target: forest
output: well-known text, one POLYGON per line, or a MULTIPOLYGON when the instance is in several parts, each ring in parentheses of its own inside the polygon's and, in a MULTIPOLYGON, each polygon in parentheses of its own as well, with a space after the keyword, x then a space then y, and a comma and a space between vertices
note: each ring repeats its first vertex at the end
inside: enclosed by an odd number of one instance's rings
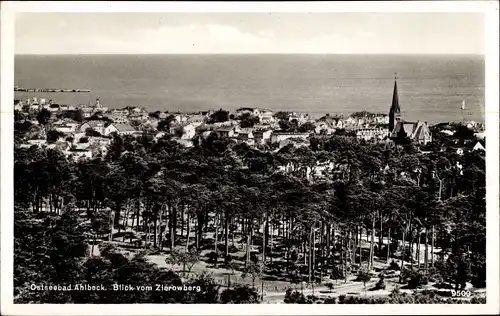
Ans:
MULTIPOLYGON (((319 303, 314 297, 314 285, 332 287, 355 279, 364 284, 377 280, 376 286, 383 287, 390 269, 402 288, 417 289, 431 282, 445 284, 456 290, 465 289, 468 283, 477 288, 486 288, 486 238, 485 151, 466 151, 460 156, 454 149, 423 152, 415 143, 373 143, 342 135, 317 136, 309 139, 309 146, 297 147, 290 145, 275 150, 236 143, 212 133, 206 139, 197 135, 191 148, 182 147, 168 135, 157 141, 145 134, 137 138, 115 135, 106 155, 89 160, 72 161, 55 149, 14 148, 14 295, 16 303, 261 303, 265 295, 264 285, 279 281, 289 285, 288 291, 282 290, 285 303, 319 303), (49 291, 31 291, 30 285, 76 284, 163 284, 201 286, 201 292, 49 291), (214 271, 225 268, 227 281, 222 285, 205 268, 197 269, 201 262, 214 271), (236 271, 250 280, 246 283, 230 281, 236 271), (150 261, 148 256, 158 256, 168 268, 162 268, 150 261), (313 291, 311 300, 298 288, 305 285, 313 291), (319 174, 315 171, 326 165, 331 166, 319 174)), ((448 299, 425 293, 410 300, 395 291, 385 299, 390 303, 442 303, 448 299)), ((324 303, 381 303, 384 299, 341 298, 320 301, 324 303)))

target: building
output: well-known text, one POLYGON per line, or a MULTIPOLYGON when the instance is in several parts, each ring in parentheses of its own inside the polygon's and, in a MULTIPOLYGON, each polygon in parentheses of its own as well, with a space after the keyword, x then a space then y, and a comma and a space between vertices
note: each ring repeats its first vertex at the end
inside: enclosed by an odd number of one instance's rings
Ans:
POLYGON ((308 133, 298 133, 294 132, 278 131, 274 131, 271 136, 271 143, 279 143, 284 140, 291 138, 295 138, 308 139, 308 138, 310 134, 308 133))
POLYGON ((113 109, 111 112, 111 114, 115 115, 124 116, 125 116, 125 117, 129 115, 129 110, 127 109, 113 109))
POLYGON ((390 136, 393 139, 406 136, 410 138, 410 140, 417 142, 421 144, 426 144, 432 141, 432 136, 427 122, 422 122, 420 121, 414 122, 398 121, 393 131, 390 136))
POLYGON ((362 128, 364 129, 360 129, 356 130, 356 136, 358 139, 362 139, 367 141, 372 140, 380 140, 384 139, 389 136, 389 132, 387 129, 383 128, 362 128))
POLYGON ((64 122, 57 122, 53 124, 53 128, 57 131, 65 134, 72 133, 76 131, 76 126, 77 125, 64 122))
POLYGON ((476 150, 480 150, 485 151, 485 149, 483 145, 482 146, 481 142, 478 141, 473 148, 474 152, 476 150))
POLYGON ((222 138, 222 137, 226 137, 230 138, 235 136, 236 134, 234 128, 218 128, 214 130, 217 135, 222 138))
POLYGON ((389 113, 389 123, 388 130, 389 128, 389 133, 393 132, 397 122, 400 120, 401 112, 398 95, 397 84, 396 78, 395 77, 393 95, 391 107, 389 113))
POLYGON ((185 140, 189 140, 193 138, 196 134, 196 129, 197 125, 196 124, 184 123, 185 124, 175 125, 171 127, 170 128, 170 134, 172 135, 176 135, 177 131, 183 130, 182 131, 182 135, 178 138, 185 140))
POLYGON ((122 123, 119 123, 115 124, 110 124, 112 125, 116 128, 116 132, 120 135, 130 135, 137 134, 138 131, 131 126, 130 124, 122 123))
POLYGON ((249 128, 243 128, 241 129, 240 129, 236 137, 237 141, 241 143, 241 142, 245 142, 246 143, 249 145, 253 145, 255 144, 255 140, 253 132, 253 129, 249 128))
POLYGON ((22 101, 18 100, 14 100, 14 110, 21 111, 23 110, 23 105, 22 101))
POLYGON ((106 125, 106 121, 96 120, 93 120, 85 122, 78 127, 78 131, 79 131, 84 133, 90 128, 95 131, 102 135, 106 135, 105 133, 106 125))
MULTIPOLYGON (((111 120, 115 123, 129 123, 129 121, 127 117, 127 115, 118 113, 113 113, 113 112, 109 114, 106 114, 106 117, 111 120)), ((128 111, 127 112, 128 114, 128 111)))
POLYGON ((258 131, 254 131, 253 134, 255 141, 256 144, 264 144, 270 141, 272 133, 272 130, 256 130, 258 131))
POLYGON ((396 77, 395 77, 393 96, 391 107, 389 113, 389 134, 391 139, 395 139, 405 137, 409 137, 409 139, 415 142, 422 144, 426 144, 432 141, 432 136, 427 122, 416 121, 416 122, 405 121, 401 119, 401 110, 399 102, 396 77))

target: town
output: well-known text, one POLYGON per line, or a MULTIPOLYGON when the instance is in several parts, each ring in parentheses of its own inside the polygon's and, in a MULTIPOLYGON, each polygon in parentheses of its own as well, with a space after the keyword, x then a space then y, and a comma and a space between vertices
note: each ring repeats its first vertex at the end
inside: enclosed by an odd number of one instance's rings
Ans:
MULTIPOLYGON (((415 142, 424 145, 432 142, 431 126, 425 122, 401 120, 396 81, 395 82, 391 111, 397 110, 391 119, 391 114, 371 113, 365 111, 353 113, 347 117, 326 115, 316 119, 302 113, 274 112, 268 109, 252 108, 241 108, 232 113, 222 109, 196 113, 166 112, 157 111, 149 113, 142 108, 132 106, 121 109, 113 109, 102 105, 99 99, 92 105, 62 105, 35 97, 24 100, 15 100, 14 105, 16 116, 16 132, 20 133, 16 143, 22 148, 27 148, 33 145, 61 150, 68 157, 75 159, 92 158, 98 155, 104 156, 114 134, 141 137, 145 135, 151 136, 156 141, 167 134, 184 146, 192 147, 196 136, 206 137, 211 133, 264 150, 277 150, 290 144, 295 147, 308 146, 310 136, 327 137, 334 134, 351 136, 369 142, 388 142, 401 135, 400 131, 415 142)), ((484 135, 484 125, 473 121, 450 123, 445 126, 441 125, 438 132, 451 137, 455 132, 456 127, 461 125, 474 132, 478 139, 470 149, 484 149, 484 142, 480 142, 484 135)), ((457 144, 455 150, 460 153, 468 149, 457 144)))
POLYGON ((314 119, 307 114, 246 107, 231 113, 223 109, 193 113, 146 111, 142 107, 110 108, 97 99, 93 105, 64 105, 36 97, 14 101, 16 253, 15 301, 20 302, 78 302, 287 303, 333 304, 382 303, 482 303, 485 299, 485 140, 483 124, 471 121, 445 122, 434 125, 404 117, 396 80, 387 114, 356 112, 346 117, 329 115, 314 119), (33 280, 101 284, 110 289, 112 284, 131 284, 137 287, 164 284, 202 289, 197 292, 161 292, 101 291, 97 294, 73 292, 58 296, 50 292, 31 293, 28 286, 33 280), (38 269, 48 266, 67 271, 56 275, 38 269), (454 297, 451 291, 471 294, 466 301, 454 297))

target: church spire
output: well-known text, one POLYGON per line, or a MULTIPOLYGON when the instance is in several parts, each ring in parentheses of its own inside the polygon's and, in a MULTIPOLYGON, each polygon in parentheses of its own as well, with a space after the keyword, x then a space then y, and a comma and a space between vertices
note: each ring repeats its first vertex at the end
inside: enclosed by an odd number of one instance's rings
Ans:
POLYGON ((396 117, 399 117, 401 111, 399 103, 398 93, 397 84, 397 74, 395 74, 394 88, 393 93, 392 103, 389 114, 389 132, 392 132, 395 126, 396 117))
POLYGON ((395 74, 395 77, 393 95, 392 102, 391 111, 394 111, 394 113, 399 113, 401 112, 399 104, 398 92, 397 85, 397 74, 395 74))

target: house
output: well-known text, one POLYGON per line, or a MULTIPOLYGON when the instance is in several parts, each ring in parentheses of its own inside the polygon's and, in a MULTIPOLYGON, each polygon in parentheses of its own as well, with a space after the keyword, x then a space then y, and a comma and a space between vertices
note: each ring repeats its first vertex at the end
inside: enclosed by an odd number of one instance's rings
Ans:
POLYGON ((235 134, 234 128, 218 128, 214 130, 219 137, 230 137, 228 138, 234 137, 236 133, 235 134))
POLYGON ((89 137, 89 143, 91 143, 93 145, 103 146, 107 146, 111 144, 112 140, 111 138, 107 137, 89 137))
POLYGON ((198 114, 196 115, 192 115, 188 117, 187 117, 185 121, 189 123, 199 123, 199 125, 200 125, 205 122, 206 118, 205 116, 198 114))
POLYGON ((249 128, 242 128, 244 129, 240 129, 236 137, 238 142, 244 142, 248 144, 248 145, 252 145, 256 142, 255 141, 253 133, 253 129, 249 128))
POLYGON ((158 119, 166 119, 169 115, 169 114, 165 112, 161 112, 158 117, 160 118, 158 119))
POLYGON ((370 140, 377 139, 375 140, 380 140, 385 138, 390 135, 389 134, 388 130, 384 128, 363 128, 365 129, 360 129, 356 130, 356 137, 359 139, 363 139, 367 141, 370 140))
POLYGON ((59 104, 50 104, 46 109, 49 111, 55 113, 53 112, 58 112, 60 111, 60 107, 59 104))
POLYGON ((276 120, 274 117, 274 112, 270 110, 266 109, 262 109, 260 112, 259 116, 260 120, 263 124, 269 124, 275 122, 276 120))
POLYGON ((257 130, 253 132, 253 134, 255 141, 256 144, 264 144, 270 141, 272 133, 272 130, 257 130))
POLYGON ((76 161, 80 159, 91 159, 92 157, 92 151, 89 144, 78 144, 65 151, 66 158, 67 157, 71 157, 76 161))
POLYGON ((481 144, 482 143, 478 141, 475 145, 472 150, 474 151, 476 150, 480 150, 485 151, 485 147, 481 144))
POLYGON ((29 139, 31 140, 27 140, 27 142, 30 146, 35 145, 40 147, 47 144, 47 143, 46 139, 29 139))
POLYGON ((432 136, 428 126, 427 122, 423 122, 419 121, 415 122, 397 121, 396 125, 390 136, 393 140, 394 139, 401 136, 407 136, 413 141, 417 142, 421 144, 426 144, 432 141, 432 136))
POLYGON ((357 119, 352 117, 348 117, 345 121, 345 125, 355 125, 359 122, 358 121, 357 119))
POLYGON ((185 123, 184 124, 172 126, 170 128, 170 134, 172 135, 176 135, 177 131, 178 131, 182 130, 182 134, 179 138, 181 139, 188 140, 193 138, 196 134, 196 130, 197 124, 185 123))
POLYGON ((66 134, 75 132, 76 131, 76 127, 75 124, 71 124, 64 122, 57 122, 52 125, 54 129, 55 130, 62 133, 66 134))
POLYGON ((138 107, 135 107, 130 110, 131 113, 129 115, 133 113, 141 113, 145 112, 144 110, 138 107))
POLYGON ((127 109, 113 109, 111 112, 111 114, 115 115, 124 116, 128 116, 129 114, 129 110, 127 109))
POLYGON ((18 100, 14 100, 14 110, 21 111, 23 110, 23 105, 22 101, 18 100))
POLYGON ((149 117, 148 113, 143 112, 139 112, 131 111, 133 112, 128 115, 128 119, 134 121, 144 121, 149 119, 149 117))
POLYGON ((69 110, 69 106, 67 105, 59 105, 59 110, 62 111, 67 111, 69 110))
POLYGON ((74 142, 74 143, 78 143, 79 141, 82 137, 86 137, 86 133, 84 131, 83 133, 79 132, 81 133, 76 133, 72 135, 74 142))
POLYGON ((88 118, 92 116, 96 111, 95 108, 91 107, 81 107, 82 115, 84 118, 88 118))
POLYGON ((317 134, 321 134, 323 133, 328 135, 333 134, 336 130, 332 125, 324 121, 318 121, 314 123, 315 128, 314 131, 317 134))
POLYGON ((116 128, 117 133, 120 135, 129 135, 136 134, 138 131, 129 124, 123 123, 119 123, 115 124, 111 124, 116 128))
POLYGON ((122 114, 112 113, 108 114, 107 113, 105 117, 111 120, 115 123, 128 123, 129 121, 129 120, 126 115, 122 114))
POLYGON ((279 143, 284 140, 291 138, 297 138, 308 139, 309 135, 309 133, 300 133, 281 131, 274 131, 271 135, 271 143, 279 143))
POLYGON ((29 105, 29 109, 34 111, 38 111, 40 108, 38 103, 33 103, 29 105))
POLYGON ((101 103, 100 102, 99 98, 97 98, 94 107, 97 113, 97 111, 100 111, 102 113, 104 113, 108 111, 108 107, 103 107, 101 103))
POLYGON ((102 135, 106 135, 105 132, 106 125, 106 121, 98 120, 92 120, 84 123, 79 126, 78 129, 79 132, 86 132, 86 130, 90 128, 102 135))
POLYGON ((63 141, 57 141, 56 143, 50 144, 46 146, 47 149, 51 149, 63 151, 63 152, 67 150, 70 146, 67 142, 63 141))
POLYGON ((293 112, 289 117, 289 121, 296 120, 300 125, 305 123, 305 122, 309 121, 309 115, 307 114, 301 113, 297 113, 293 112))

